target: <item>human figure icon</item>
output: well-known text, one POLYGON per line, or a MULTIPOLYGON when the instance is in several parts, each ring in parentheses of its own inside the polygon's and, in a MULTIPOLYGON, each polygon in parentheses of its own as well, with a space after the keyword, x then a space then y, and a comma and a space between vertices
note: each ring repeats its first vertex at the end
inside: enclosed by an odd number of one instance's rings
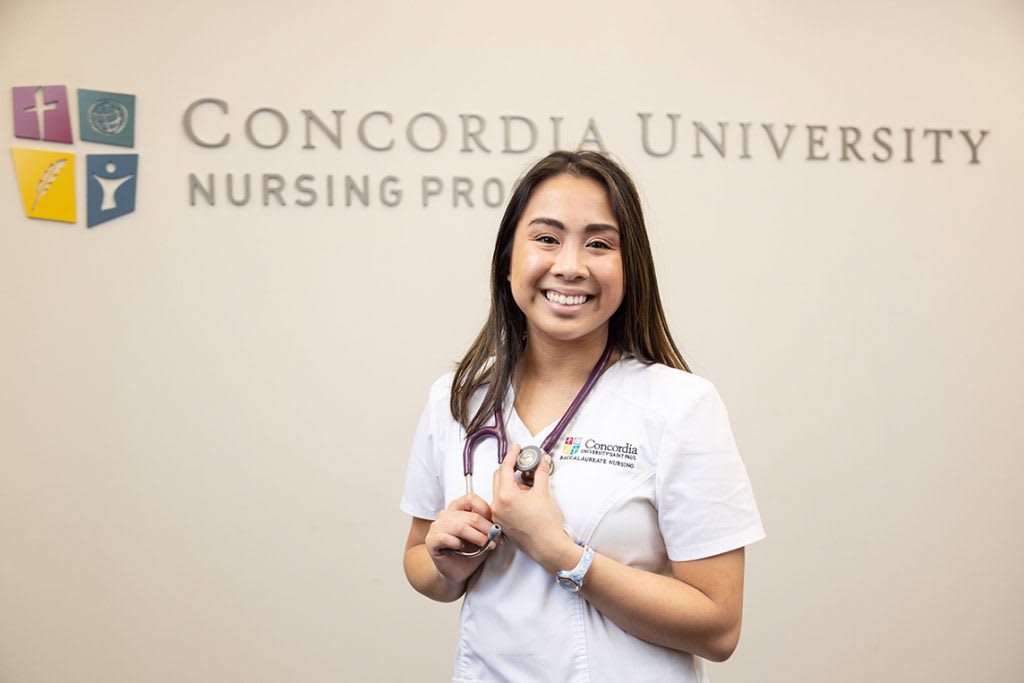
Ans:
MULTIPOLYGON (((120 177, 104 177, 94 173, 91 178, 95 179, 100 186, 102 191, 102 198, 100 210, 105 211, 117 208, 117 203, 115 197, 117 189, 125 183, 133 178, 135 174, 130 174, 120 177)), ((113 175, 117 170, 117 166, 112 162, 108 162, 104 168, 107 173, 113 175)))
POLYGON ((87 188, 88 215, 87 226, 92 227, 134 211, 138 178, 138 155, 89 155, 87 161, 87 188))

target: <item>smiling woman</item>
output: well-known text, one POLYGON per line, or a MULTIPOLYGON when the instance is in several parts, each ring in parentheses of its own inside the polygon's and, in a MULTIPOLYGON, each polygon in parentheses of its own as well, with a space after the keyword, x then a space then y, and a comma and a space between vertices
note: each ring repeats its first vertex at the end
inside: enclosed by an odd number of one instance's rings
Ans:
POLYGON ((607 336, 606 324, 623 300, 623 271, 619 231, 605 191, 599 183, 591 179, 563 174, 547 180, 533 193, 515 232, 509 281, 513 298, 527 320, 527 336, 536 341, 583 341, 584 337, 596 334, 602 347, 607 336))
POLYGON ((737 452, 724 406, 711 383, 690 374, 670 335, 662 308, 639 198, 629 176, 610 159, 596 152, 556 152, 537 163, 516 185, 499 228, 492 263, 490 316, 460 365, 433 385, 414 440, 401 507, 412 517, 403 563, 409 582, 435 601, 464 599, 454 681, 529 680, 588 681, 706 681, 700 658, 726 660, 738 643, 742 610, 744 547, 764 536, 747 474, 737 452), (498 437, 480 448, 488 472, 475 493, 462 488, 473 468, 472 448, 484 433, 498 437), (522 473, 520 453, 544 465, 522 473))

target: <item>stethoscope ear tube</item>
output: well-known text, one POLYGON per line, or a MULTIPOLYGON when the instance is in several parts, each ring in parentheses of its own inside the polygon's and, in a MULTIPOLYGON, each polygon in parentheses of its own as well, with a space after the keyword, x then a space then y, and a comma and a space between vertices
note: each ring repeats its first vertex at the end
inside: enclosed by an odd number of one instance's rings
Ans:
POLYGON ((496 542, 501 534, 501 529, 499 525, 493 524, 488 532, 487 539, 484 545, 472 551, 463 551, 451 548, 444 548, 440 550, 442 554, 448 556, 457 556, 471 558, 477 557, 488 551, 492 542, 496 542))

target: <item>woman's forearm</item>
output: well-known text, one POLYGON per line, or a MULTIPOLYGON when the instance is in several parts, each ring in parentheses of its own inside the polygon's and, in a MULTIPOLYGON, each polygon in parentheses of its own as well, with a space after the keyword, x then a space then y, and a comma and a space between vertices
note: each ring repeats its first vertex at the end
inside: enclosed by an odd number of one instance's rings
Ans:
POLYGON ((597 554, 585 581, 583 595, 592 605, 624 630, 643 640, 674 649, 692 653, 713 661, 723 661, 731 655, 738 642, 741 620, 741 613, 727 605, 717 603, 698 589, 674 577, 652 573, 619 563, 605 556, 597 554))
MULTIPOLYGON (((585 578, 582 596, 605 616, 625 631, 648 642, 697 655, 713 661, 723 661, 731 655, 738 642, 742 614, 743 548, 718 556, 692 562, 672 563, 674 577, 653 573, 625 565, 597 552, 585 578), (679 578, 680 574, 701 585, 702 590, 679 578)), ((562 545, 558 550, 538 555, 545 559, 540 563, 553 574, 559 570, 572 568, 582 555, 582 549, 577 546, 562 545)))
POLYGON ((428 552, 425 544, 419 544, 406 549, 403 562, 405 573, 410 584, 418 592, 434 600, 442 602, 453 602, 463 595, 466 589, 467 581, 458 582, 450 580, 438 571, 428 552))

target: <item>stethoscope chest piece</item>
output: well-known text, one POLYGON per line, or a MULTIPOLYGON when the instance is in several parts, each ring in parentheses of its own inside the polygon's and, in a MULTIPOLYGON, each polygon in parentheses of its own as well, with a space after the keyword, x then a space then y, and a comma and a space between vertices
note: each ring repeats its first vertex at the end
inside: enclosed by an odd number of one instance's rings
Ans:
MULTIPOLYGON (((522 448, 515 462, 515 470, 520 480, 525 484, 529 486, 533 485, 534 477, 537 469, 543 461, 543 451, 539 447, 530 445, 522 448)), ((552 472, 553 470, 553 461, 552 463, 552 472)))

